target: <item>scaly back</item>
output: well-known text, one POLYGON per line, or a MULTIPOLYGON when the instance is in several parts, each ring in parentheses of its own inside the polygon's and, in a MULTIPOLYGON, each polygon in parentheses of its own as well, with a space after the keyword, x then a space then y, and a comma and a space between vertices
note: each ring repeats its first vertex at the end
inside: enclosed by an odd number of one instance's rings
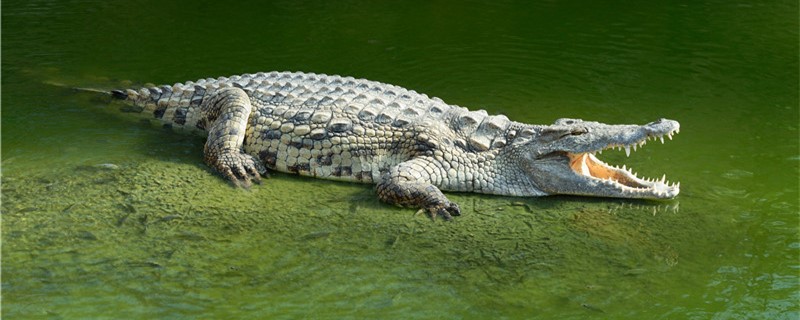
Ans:
POLYGON ((206 130, 199 108, 204 100, 219 88, 238 87, 246 91, 257 112, 267 112, 274 116, 278 115, 286 119, 293 118, 298 120, 309 119, 313 117, 332 119, 331 113, 341 113, 364 124, 371 123, 381 126, 401 129, 428 123, 444 124, 452 130, 458 146, 474 151, 482 151, 506 145, 505 133, 511 123, 505 116, 488 116, 484 110, 474 111, 444 103, 441 99, 389 84, 349 77, 297 72, 272 72, 203 79, 176 84, 113 92, 114 96, 125 99, 134 105, 139 112, 150 113, 177 129, 192 130, 206 130))

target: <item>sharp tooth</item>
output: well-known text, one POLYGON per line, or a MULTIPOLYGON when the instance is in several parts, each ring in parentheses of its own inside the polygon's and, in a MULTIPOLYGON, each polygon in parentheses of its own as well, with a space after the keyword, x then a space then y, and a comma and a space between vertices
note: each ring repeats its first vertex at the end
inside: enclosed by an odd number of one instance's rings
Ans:
POLYGON ((665 143, 664 138, 663 136, 660 136, 660 140, 663 145, 665 143))
POLYGON ((623 164, 622 169, 623 170, 627 171, 626 165, 623 164))
POLYGON ((588 155, 584 154, 581 160, 581 172, 582 174, 587 176, 591 176, 587 163, 587 161, 588 155))
POLYGON ((680 129, 681 128, 678 128, 674 131, 676 134, 679 133, 680 129))
POLYGON ((665 173, 662 177, 660 182, 662 183, 666 183, 666 180, 665 173))
POLYGON ((637 150, 637 146, 635 143, 633 146, 633 151, 636 151, 637 150))
POLYGON ((624 147, 626 154, 626 156, 629 157, 630 155, 630 148, 629 146, 625 146, 625 149, 624 147))
POLYGON ((598 153, 598 154, 602 154, 603 150, 599 150, 598 153))
POLYGON ((671 141, 672 139, 672 137, 673 133, 671 132, 667 134, 668 137, 671 141))

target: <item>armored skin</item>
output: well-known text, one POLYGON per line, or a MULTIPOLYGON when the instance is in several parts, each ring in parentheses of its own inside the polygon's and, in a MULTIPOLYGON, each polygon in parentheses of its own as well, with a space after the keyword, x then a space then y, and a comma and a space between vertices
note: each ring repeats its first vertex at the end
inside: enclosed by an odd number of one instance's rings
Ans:
POLYGON ((401 87, 362 79, 297 72, 271 72, 201 80, 165 86, 111 91, 112 96, 125 101, 137 112, 149 114, 180 131, 198 132, 208 136, 204 149, 205 161, 236 185, 248 187, 271 170, 321 178, 376 184, 378 197, 388 203, 427 210, 431 217, 440 216, 447 219, 460 214, 458 205, 449 201, 442 191, 472 192, 512 196, 540 196, 558 194, 629 198, 668 199, 679 194, 679 184, 637 177, 630 169, 611 166, 598 159, 595 154, 609 148, 636 149, 650 140, 670 138, 679 131, 679 122, 663 119, 643 125, 610 125, 573 119, 560 119, 551 125, 532 125, 511 121, 503 115, 489 115, 483 110, 471 111, 401 87))

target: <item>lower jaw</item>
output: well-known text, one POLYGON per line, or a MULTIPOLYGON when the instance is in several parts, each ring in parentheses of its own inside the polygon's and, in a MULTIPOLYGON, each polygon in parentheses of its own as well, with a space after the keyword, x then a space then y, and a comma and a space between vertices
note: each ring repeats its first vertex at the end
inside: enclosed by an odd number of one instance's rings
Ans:
POLYGON ((607 195, 601 195, 599 191, 595 194, 586 194, 584 195, 624 198, 649 199, 670 199, 677 195, 679 191, 679 185, 672 185, 671 187, 664 177, 659 181, 638 178, 632 171, 624 166, 620 168, 612 166, 596 158, 593 154, 585 153, 566 153, 569 159, 570 167, 574 173, 591 182, 595 182, 600 184, 605 188, 613 188, 608 192, 601 192, 607 195))

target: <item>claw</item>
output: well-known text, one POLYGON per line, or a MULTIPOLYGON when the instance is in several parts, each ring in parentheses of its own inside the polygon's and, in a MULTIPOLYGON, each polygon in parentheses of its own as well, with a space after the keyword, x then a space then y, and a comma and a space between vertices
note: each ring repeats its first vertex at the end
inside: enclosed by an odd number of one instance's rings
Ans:
POLYGON ((430 207, 427 210, 431 219, 435 220, 437 216, 439 216, 446 221, 452 221, 454 216, 461 216, 460 210, 457 204, 452 202, 444 203, 430 207))
POLYGON ((223 153, 213 161, 213 165, 217 170, 237 187, 250 188, 253 181, 259 184, 261 183, 261 176, 260 172, 267 174, 266 169, 263 164, 254 157, 237 151, 231 151, 223 153))
POLYGON ((249 167, 248 170, 250 175, 255 182, 257 184, 261 184, 261 176, 258 171, 253 167, 249 167))
POLYGON ((435 215, 431 217, 434 221, 437 215, 442 217, 443 220, 447 221, 451 221, 452 219, 452 215, 444 209, 443 208, 438 210, 437 211, 436 215, 435 215))
POLYGON ((454 216, 460 216, 461 214, 459 206, 455 203, 450 203, 450 204, 447 210, 454 216))

